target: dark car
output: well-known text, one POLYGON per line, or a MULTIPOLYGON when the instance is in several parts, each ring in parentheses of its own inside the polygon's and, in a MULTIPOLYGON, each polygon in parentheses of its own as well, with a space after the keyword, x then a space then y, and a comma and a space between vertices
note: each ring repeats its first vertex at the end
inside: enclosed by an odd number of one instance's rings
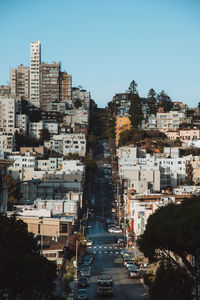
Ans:
POLYGON ((79 287, 88 287, 89 285, 89 281, 87 277, 80 277, 78 284, 79 287))
POLYGON ((81 300, 87 300, 88 298, 88 294, 87 289, 79 289, 77 295, 77 299, 79 300, 83 299, 81 300))

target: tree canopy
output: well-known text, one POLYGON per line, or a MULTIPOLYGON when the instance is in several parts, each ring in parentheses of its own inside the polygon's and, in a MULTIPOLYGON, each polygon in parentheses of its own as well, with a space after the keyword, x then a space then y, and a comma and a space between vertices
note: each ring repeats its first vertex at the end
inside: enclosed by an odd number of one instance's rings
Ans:
POLYGON ((193 300, 192 290, 194 285, 194 281, 192 279, 183 267, 175 265, 167 261, 162 261, 157 269, 155 279, 151 285, 149 291, 150 298, 153 300, 161 300, 159 299, 166 300, 193 300))
POLYGON ((54 263, 50 262, 44 257, 40 255, 37 241, 33 236, 33 234, 27 231, 27 226, 22 220, 17 220, 13 216, 9 218, 0 214, 0 293, 0 298, 3 299, 5 293, 8 295, 9 299, 34 299, 38 300, 44 298, 48 300, 54 289, 53 281, 56 277, 56 266, 54 263))
POLYGON ((162 107, 163 107, 164 111, 164 112, 168 112, 172 109, 173 105, 173 101, 172 103, 171 99, 163 89, 159 94, 158 93, 156 99, 157 101, 159 106, 162 107))
POLYGON ((199 272, 197 270, 190 262, 187 258, 190 255, 194 256, 199 270, 200 268, 200 257, 199 253, 200 245, 200 220, 199 216, 200 206, 200 195, 189 199, 185 200, 180 204, 176 204, 172 203, 157 210, 149 217, 144 234, 139 238, 138 242, 140 250, 152 261, 162 259, 166 259, 177 265, 177 260, 181 259, 191 274, 200 282, 199 272))
POLYGON ((153 88, 151 88, 148 93, 147 97, 148 103, 148 113, 151 114, 156 114, 157 110, 156 95, 156 93, 153 88))

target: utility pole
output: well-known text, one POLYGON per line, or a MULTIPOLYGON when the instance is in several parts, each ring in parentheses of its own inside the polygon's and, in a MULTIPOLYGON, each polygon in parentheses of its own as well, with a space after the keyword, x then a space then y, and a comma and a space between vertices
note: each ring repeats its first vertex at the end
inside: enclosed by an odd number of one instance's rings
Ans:
POLYGON ((118 181, 117 183, 117 198, 118 212, 118 224, 120 228, 120 207, 119 194, 119 190, 118 181))

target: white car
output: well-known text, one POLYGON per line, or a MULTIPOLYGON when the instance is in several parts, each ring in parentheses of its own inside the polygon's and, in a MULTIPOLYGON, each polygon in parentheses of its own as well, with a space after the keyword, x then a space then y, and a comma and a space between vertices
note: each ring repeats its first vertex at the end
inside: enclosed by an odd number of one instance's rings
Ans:
POLYGON ((93 241, 89 240, 87 240, 87 246, 92 246, 93 245, 93 241))
POLYGON ((116 227, 112 227, 108 229, 108 232, 113 233, 122 233, 122 230, 120 228, 116 227))

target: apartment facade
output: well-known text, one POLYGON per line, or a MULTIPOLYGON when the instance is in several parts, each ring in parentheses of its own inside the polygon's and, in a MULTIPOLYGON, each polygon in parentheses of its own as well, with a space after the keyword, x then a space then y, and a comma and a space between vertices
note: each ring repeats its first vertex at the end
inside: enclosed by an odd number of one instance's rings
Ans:
POLYGON ((116 146, 118 145, 120 137, 120 134, 124 131, 130 129, 131 125, 131 123, 129 117, 124 116, 122 117, 117 116, 116 119, 115 125, 116 141, 115 139, 116 146))
POLYGON ((10 97, 0 96, 0 150, 2 150, 8 152, 12 152, 15 146, 14 142, 15 122, 16 106, 16 102, 14 98, 10 97))
POLYGON ((40 106, 42 110, 47 111, 47 103, 50 102, 54 102, 59 101, 59 81, 60 67, 60 63, 54 63, 50 64, 46 63, 42 63, 40 66, 40 106))
POLYGON ((22 97, 28 101, 30 97, 30 67, 26 66, 25 66, 21 64, 21 65, 18 66, 17 69, 10 69, 10 83, 11 95, 15 97, 17 96, 22 97))
POLYGON ((163 113, 159 112, 156 114, 157 122, 157 129, 161 131, 161 132, 165 132, 169 130, 176 130, 180 127, 179 126, 183 121, 184 117, 184 113, 176 111, 171 111, 167 113, 163 113))
POLYGON ((60 88, 60 101, 63 102, 68 102, 72 100, 72 75, 67 74, 67 72, 60 72, 60 78, 59 82, 60 88))
POLYGON ((41 54, 41 44, 40 40, 36 40, 38 41, 32 42, 30 44, 30 100, 29 100, 31 104, 37 107, 40 107, 40 74, 41 54))

